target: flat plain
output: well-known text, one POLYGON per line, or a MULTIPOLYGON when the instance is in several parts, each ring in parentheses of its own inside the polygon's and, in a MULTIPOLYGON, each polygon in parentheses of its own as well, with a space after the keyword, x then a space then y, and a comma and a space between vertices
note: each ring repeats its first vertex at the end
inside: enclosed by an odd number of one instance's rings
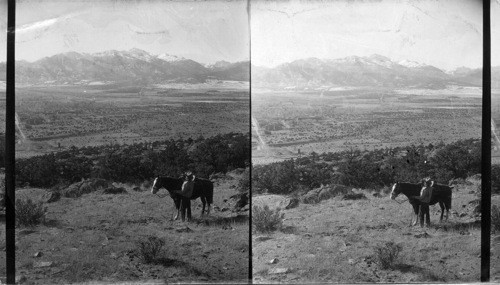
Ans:
POLYGON ((171 139, 207 137, 232 132, 247 132, 249 128, 249 104, 248 83, 234 82, 227 87, 215 86, 179 86, 175 88, 162 86, 139 87, 135 86, 111 85, 61 86, 33 86, 18 88, 16 92, 16 109, 18 128, 18 144, 16 148, 16 157, 20 158, 55 151, 66 148, 110 144, 127 144, 171 139))
POLYGON ((252 91, 252 150, 253 164, 263 164, 299 156, 308 153, 336 152, 353 148, 370 150, 380 148, 445 142, 449 143, 460 139, 477 138, 481 136, 482 93, 480 88, 470 87, 454 87, 456 88, 431 90, 423 89, 355 88, 340 88, 328 91, 314 90, 293 91, 261 90, 252 91))

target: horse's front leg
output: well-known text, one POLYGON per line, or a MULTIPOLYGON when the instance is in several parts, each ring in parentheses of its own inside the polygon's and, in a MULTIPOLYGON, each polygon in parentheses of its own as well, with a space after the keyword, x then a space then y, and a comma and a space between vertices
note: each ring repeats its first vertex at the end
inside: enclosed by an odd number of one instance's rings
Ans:
POLYGON ((202 199, 202 205, 201 216, 204 216, 206 204, 205 200, 202 199))
POLYGON ((211 211, 211 204, 208 204, 207 207, 207 216, 209 216, 211 211))

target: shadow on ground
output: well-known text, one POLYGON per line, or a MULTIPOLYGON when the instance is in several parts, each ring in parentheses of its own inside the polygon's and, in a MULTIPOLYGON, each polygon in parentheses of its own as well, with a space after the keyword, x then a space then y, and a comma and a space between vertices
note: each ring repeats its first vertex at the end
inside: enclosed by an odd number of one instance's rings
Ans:
POLYGON ((245 224, 249 222, 249 218, 248 215, 235 215, 237 216, 223 217, 211 217, 197 218, 193 218, 192 222, 208 226, 229 226, 233 224, 245 224))

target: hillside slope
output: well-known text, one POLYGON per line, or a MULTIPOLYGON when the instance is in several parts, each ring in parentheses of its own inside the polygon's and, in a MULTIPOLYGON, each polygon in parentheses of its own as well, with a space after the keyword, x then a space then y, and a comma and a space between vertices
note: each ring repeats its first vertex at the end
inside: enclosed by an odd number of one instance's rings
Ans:
MULTIPOLYGON (((314 204, 301 204, 295 208, 284 210, 284 230, 270 234, 253 233, 253 276, 255 283, 281 282, 286 283, 325 282, 341 283, 374 282, 406 283, 417 282, 480 282, 480 224, 477 216, 473 212, 473 206, 470 202, 477 199, 476 191, 480 181, 474 180, 468 185, 459 185, 453 195, 453 201, 449 221, 439 224, 439 205, 431 206, 431 221, 433 225, 429 228, 409 227, 412 212, 410 204, 401 196, 396 199, 401 203, 391 200, 389 196, 376 197, 367 191, 357 192, 366 194, 367 199, 355 200, 343 200, 337 197, 314 204), (373 255, 375 247, 391 241, 402 245, 403 249, 394 269, 383 270, 379 268, 373 255)), ((272 208, 283 204, 277 195, 254 196, 252 205, 261 205, 270 203, 272 208)))

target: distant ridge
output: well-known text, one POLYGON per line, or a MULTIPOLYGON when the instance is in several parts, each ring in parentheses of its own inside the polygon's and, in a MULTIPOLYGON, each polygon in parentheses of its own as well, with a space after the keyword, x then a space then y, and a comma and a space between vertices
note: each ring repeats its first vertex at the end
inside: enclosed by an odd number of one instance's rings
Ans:
POLYGON ((430 88, 443 88, 448 85, 471 86, 481 86, 482 80, 482 69, 460 68, 451 72, 446 72, 436 67, 408 60, 396 62, 382 55, 374 54, 366 57, 352 56, 336 59, 324 59, 312 58, 300 59, 271 68, 252 66, 252 84, 266 86, 288 86, 299 87, 328 85, 343 86, 366 86, 430 88))
MULTIPOLYGON (((30 84, 80 84, 84 82, 126 82, 159 83, 177 82, 182 83, 201 83, 210 80, 226 80, 249 81, 249 62, 226 63, 207 67, 195 61, 166 53, 158 55, 153 55, 143 50, 134 48, 127 51, 110 50, 92 54, 73 52, 67 52, 43 58, 34 62, 16 61, 16 82, 30 84)), ((5 78, 5 63, 0 63, 0 78, 5 78)))

